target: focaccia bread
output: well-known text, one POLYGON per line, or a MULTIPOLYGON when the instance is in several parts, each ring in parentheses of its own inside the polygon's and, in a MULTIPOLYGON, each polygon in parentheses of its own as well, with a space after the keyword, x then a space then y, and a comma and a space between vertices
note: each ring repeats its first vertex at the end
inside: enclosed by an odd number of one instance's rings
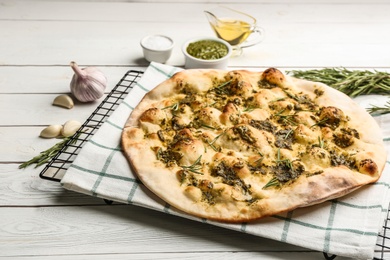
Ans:
POLYGON ((122 149, 138 177, 147 188, 172 206, 191 215, 213 220, 233 223, 246 222, 297 208, 311 205, 342 196, 364 185, 377 181, 384 167, 386 156, 380 129, 373 118, 346 95, 323 84, 296 79, 285 75, 274 67, 263 72, 211 70, 183 70, 157 86, 145 96, 129 117, 122 134, 122 149))

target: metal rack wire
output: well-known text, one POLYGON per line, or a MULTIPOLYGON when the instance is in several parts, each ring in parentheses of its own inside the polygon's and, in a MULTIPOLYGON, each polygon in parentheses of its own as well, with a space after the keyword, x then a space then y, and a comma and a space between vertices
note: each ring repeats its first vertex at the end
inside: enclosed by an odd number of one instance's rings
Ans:
POLYGON ((40 173, 40 177, 47 180, 60 182, 66 171, 86 142, 90 139, 122 101, 130 91, 143 74, 142 71, 129 70, 118 83, 95 110, 84 123, 78 131, 71 137, 60 151, 49 162, 40 173))
POLYGON ((390 207, 389 207, 386 218, 384 222, 383 228, 378 236, 376 247, 376 253, 374 258, 375 260, 390 259, 388 254, 386 259, 385 253, 386 251, 389 255, 390 250, 390 207))
MULTIPOLYGON (((83 146, 96 132, 132 89, 133 87, 142 76, 144 72, 140 71, 130 70, 123 77, 85 122, 82 126, 69 140, 65 145, 44 168, 41 172, 40 177, 47 180, 60 182, 66 171, 80 151, 83 146)), ((388 252, 390 255, 390 210, 389 208, 382 230, 378 236, 376 247, 374 260, 381 260, 386 259, 385 253, 388 252)), ((337 255, 329 255, 324 252, 324 258, 328 260, 337 259, 337 255)), ((113 202, 105 200, 107 204, 111 204, 113 202)))

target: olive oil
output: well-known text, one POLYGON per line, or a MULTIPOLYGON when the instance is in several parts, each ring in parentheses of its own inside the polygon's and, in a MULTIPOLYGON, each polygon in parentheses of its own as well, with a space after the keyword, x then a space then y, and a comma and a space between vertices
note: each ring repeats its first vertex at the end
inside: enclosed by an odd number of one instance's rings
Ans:
POLYGON ((250 24, 244 21, 239 20, 227 19, 218 19, 220 20, 216 23, 210 23, 213 29, 219 38, 223 39, 229 43, 233 46, 238 45, 245 41, 250 34, 252 33, 251 26, 250 24))

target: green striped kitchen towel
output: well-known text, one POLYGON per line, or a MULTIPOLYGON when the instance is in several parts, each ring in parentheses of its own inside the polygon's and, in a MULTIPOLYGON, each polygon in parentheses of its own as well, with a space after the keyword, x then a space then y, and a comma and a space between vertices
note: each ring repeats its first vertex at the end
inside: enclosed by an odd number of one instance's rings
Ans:
MULTIPOLYGON (((162 201, 146 189, 131 170, 127 161, 121 151, 120 142, 122 129, 129 115, 145 94, 159 83, 170 77, 182 69, 152 62, 142 77, 125 99, 96 133, 83 147, 73 163, 66 172, 61 182, 64 188, 86 194, 118 202, 137 205, 234 230, 288 243, 327 253, 355 258, 372 259, 379 231, 383 225, 389 202, 389 188, 390 166, 388 161, 383 175, 377 183, 362 188, 342 198, 325 202, 319 205, 303 208, 250 223, 236 224, 226 224, 199 219, 177 211, 162 201)), ((375 117, 383 131, 384 140, 388 150, 390 146, 390 115, 375 117)), ((372 102, 365 97, 357 102, 372 102)), ((373 103, 377 102, 375 97, 370 97, 373 103)))

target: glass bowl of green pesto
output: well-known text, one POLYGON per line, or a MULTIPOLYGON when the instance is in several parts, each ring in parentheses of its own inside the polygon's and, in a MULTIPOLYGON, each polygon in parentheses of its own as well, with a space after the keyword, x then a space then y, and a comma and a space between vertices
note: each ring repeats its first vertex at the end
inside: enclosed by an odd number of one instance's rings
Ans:
POLYGON ((188 69, 202 68, 213 69, 226 69, 228 65, 229 59, 232 53, 232 49, 229 43, 221 39, 214 37, 203 37, 199 38, 194 38, 188 41, 183 44, 182 51, 185 57, 185 68, 188 69))

